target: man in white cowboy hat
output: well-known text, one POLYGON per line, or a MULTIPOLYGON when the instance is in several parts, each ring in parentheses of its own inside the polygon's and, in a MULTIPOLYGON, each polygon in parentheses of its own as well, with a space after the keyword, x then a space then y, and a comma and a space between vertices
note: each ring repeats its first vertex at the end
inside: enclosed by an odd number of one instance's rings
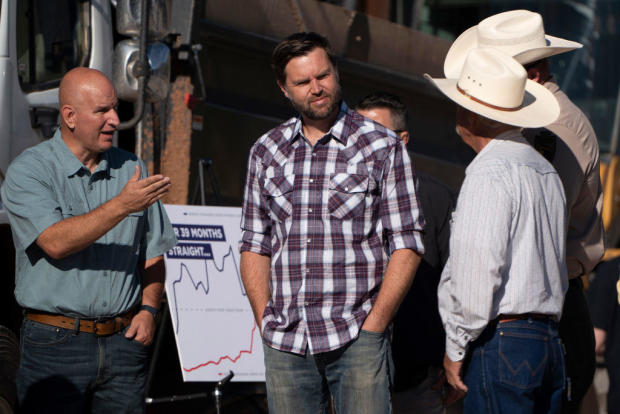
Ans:
POLYGON ((566 348, 566 365, 569 384, 566 388, 564 407, 564 412, 577 412, 581 401, 592 381, 595 368, 595 361, 593 328, 580 276, 588 274, 600 260, 604 252, 604 237, 601 217, 602 195, 599 171, 599 148, 595 133, 588 119, 578 107, 574 105, 560 89, 550 74, 548 57, 580 48, 581 44, 545 34, 542 18, 539 14, 525 10, 514 10, 488 17, 459 36, 450 48, 444 64, 444 72, 448 78, 458 77, 465 58, 471 49, 477 47, 494 47, 512 56, 525 67, 528 73, 528 78, 542 85, 554 94, 560 105, 560 116, 556 121, 544 128, 523 130, 523 134, 553 165, 559 174, 564 186, 568 207, 567 260, 569 284, 560 325, 560 334, 566 348))
POLYGON ((446 332, 446 354, 444 361, 447 379, 452 386, 466 394, 464 408, 466 413, 560 412, 565 379, 563 354, 558 332, 558 323, 568 282, 565 260, 566 220, 565 198, 560 178, 550 163, 531 147, 520 132, 522 127, 542 127, 555 121, 559 114, 559 105, 551 92, 527 78, 527 73, 517 61, 496 49, 481 48, 470 51, 458 79, 430 79, 438 89, 457 104, 456 132, 478 154, 467 168, 453 217, 450 244, 450 256, 444 269, 438 290, 440 312, 446 332))

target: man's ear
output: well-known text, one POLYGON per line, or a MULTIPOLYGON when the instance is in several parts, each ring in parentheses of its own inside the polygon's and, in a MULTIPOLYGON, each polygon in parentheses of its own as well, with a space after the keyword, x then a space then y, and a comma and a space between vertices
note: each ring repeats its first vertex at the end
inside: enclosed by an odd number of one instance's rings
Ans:
POLYGON ((535 66, 534 66, 527 69, 527 73, 528 79, 538 83, 541 78, 541 74, 539 69, 535 66))
POLYGON ((289 99, 290 99, 288 92, 284 84, 278 80, 277 83, 282 92, 288 100, 289 99))
POLYGON ((76 119, 76 113, 75 108, 71 105, 64 105, 61 109, 61 114, 62 120, 67 126, 72 131, 75 127, 76 119))
POLYGON ((409 142, 410 136, 409 132, 405 130, 406 131, 402 131, 398 134, 401 139, 406 146, 409 142))

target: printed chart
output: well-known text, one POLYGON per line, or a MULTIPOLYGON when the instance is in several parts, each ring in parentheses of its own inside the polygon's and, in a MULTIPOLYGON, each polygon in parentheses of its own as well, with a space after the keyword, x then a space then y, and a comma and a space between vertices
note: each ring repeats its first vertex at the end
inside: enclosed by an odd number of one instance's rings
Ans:
POLYGON ((264 368, 262 346, 259 329, 256 324, 240 277, 238 243, 241 235, 239 227, 241 208, 167 205, 166 210, 175 230, 179 243, 166 254, 166 289, 184 381, 218 381, 226 376, 231 369, 235 374, 233 381, 264 381, 264 368))

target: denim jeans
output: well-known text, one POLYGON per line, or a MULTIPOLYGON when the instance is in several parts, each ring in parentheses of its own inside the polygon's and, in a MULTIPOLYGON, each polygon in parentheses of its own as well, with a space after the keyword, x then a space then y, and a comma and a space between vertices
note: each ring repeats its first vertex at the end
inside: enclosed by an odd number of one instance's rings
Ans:
POLYGON ((124 331, 107 336, 98 337, 93 334, 59 328, 24 319, 21 334, 21 359, 17 379, 18 398, 23 413, 140 413, 144 411, 144 390, 149 352, 149 348, 134 340, 129 340, 124 337, 124 331))
POLYGON ((565 373, 562 343, 559 338, 557 323, 553 321, 544 321, 531 318, 500 323, 494 322, 489 324, 479 339, 473 342, 468 354, 469 359, 464 370, 464 381, 468 388, 464 403, 464 413, 515 413, 559 413, 562 405, 562 394, 565 382, 565 373))
POLYGON ((390 345, 387 335, 362 330, 357 338, 344 347, 334 351, 312 355, 307 352, 303 355, 279 351, 264 345, 267 394, 270 414, 307 414, 327 413, 329 408, 330 393, 333 398, 336 414, 376 414, 391 413, 390 395, 393 370, 390 345))

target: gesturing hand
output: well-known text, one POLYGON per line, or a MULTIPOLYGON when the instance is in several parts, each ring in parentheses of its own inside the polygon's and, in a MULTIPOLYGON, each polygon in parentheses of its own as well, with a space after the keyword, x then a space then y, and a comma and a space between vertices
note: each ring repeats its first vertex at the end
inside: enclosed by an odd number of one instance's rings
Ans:
POLYGON ((168 192, 170 187, 170 179, 161 175, 156 175, 142 179, 140 179, 141 170, 139 166, 136 166, 134 175, 130 179, 117 197, 120 204, 127 214, 144 210, 156 202, 168 192))

